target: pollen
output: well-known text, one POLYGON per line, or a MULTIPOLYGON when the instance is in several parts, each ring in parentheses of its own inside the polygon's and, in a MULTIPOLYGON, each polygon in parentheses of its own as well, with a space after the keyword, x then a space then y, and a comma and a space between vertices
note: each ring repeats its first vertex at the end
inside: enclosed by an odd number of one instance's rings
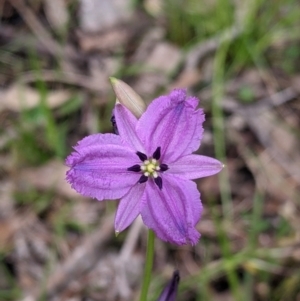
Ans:
POLYGON ((154 166, 156 165, 151 163, 146 166, 148 167, 146 167, 148 172, 151 173, 154 171, 156 166, 154 166))
POLYGON ((161 157, 161 147, 157 147, 157 149, 156 149, 151 157, 149 157, 145 154, 139 151, 137 152, 136 153, 139 158, 142 162, 141 164, 136 164, 132 166, 127 168, 128 171, 130 171, 138 173, 142 173, 138 181, 141 184, 147 182, 149 178, 153 179, 155 184, 159 187, 160 191, 162 189, 163 185, 161 174, 161 173, 166 171, 169 169, 167 164, 163 163, 160 163, 159 161, 161 157))
POLYGON ((159 161, 155 159, 148 159, 144 161, 141 167, 141 171, 142 170, 144 175, 148 177, 150 176, 154 178, 158 177, 158 173, 156 172, 160 169, 159 165, 159 161))

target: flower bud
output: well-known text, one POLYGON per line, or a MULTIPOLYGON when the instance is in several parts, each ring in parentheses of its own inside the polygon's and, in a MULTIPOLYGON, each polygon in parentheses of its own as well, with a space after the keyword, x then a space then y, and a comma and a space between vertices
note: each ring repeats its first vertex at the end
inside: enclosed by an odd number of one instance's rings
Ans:
POLYGON ((127 109, 131 111, 132 114, 138 118, 145 112, 146 108, 146 104, 140 96, 128 85, 124 82, 115 78, 111 77, 110 76, 110 81, 112 85, 114 91, 116 95, 117 99, 116 101, 124 105, 127 109))
POLYGON ((165 287, 163 291, 159 297, 157 301, 175 301, 176 299, 177 292, 180 279, 179 271, 177 270, 175 270, 173 274, 172 278, 169 282, 165 287))

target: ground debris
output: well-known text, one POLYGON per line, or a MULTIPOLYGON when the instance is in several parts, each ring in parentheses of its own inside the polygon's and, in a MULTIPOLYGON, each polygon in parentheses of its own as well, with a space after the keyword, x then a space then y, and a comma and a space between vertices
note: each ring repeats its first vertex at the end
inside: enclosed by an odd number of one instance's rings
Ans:
POLYGON ((157 43, 153 44, 152 41, 157 39, 161 34, 161 30, 153 30, 146 36, 144 41, 142 42, 140 46, 143 51, 137 50, 137 54, 134 59, 133 63, 140 65, 141 63, 144 70, 141 74, 138 79, 133 86, 134 90, 138 92, 141 95, 145 95, 145 99, 149 99, 152 93, 161 87, 167 86, 169 82, 168 77, 177 69, 182 58, 182 54, 180 50, 174 45, 161 41, 157 41, 157 43), (168 59, 166 60, 166 56, 168 59))
POLYGON ((66 197, 73 198, 80 197, 70 186, 65 179, 66 175, 67 167, 62 161, 54 160, 49 162, 45 165, 40 167, 34 168, 29 168, 21 170, 19 174, 18 173, 17 186, 21 189, 25 189, 29 186, 33 187, 37 189, 46 190, 54 190, 58 192, 62 195, 66 197))
POLYGON ((107 29, 116 25, 124 22, 131 18, 132 12, 130 1, 124 0, 115 0, 111 1, 107 0, 100 1, 96 0, 80 0, 80 12, 79 16, 81 29, 86 32, 95 32, 107 29))
POLYGON ((28 86, 20 84, 15 84, 4 90, 0 91, 1 102, 0 103, 0 111, 5 110, 10 110, 16 112, 20 112, 27 109, 31 109, 41 105, 44 101, 44 105, 50 108, 56 108, 60 106, 70 99, 71 95, 70 91, 64 90, 55 90, 48 92, 46 96, 42 96, 39 91, 28 86))

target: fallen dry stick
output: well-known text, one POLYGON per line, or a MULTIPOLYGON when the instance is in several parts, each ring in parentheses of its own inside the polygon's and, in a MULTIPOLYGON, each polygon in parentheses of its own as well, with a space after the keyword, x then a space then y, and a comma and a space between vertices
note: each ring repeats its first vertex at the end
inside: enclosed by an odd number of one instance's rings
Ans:
POLYGON ((59 44, 54 40, 46 29, 38 19, 33 12, 30 7, 26 5, 26 3, 22 0, 11 0, 11 4, 18 12, 23 18, 26 23, 29 27, 41 41, 49 50, 52 54, 56 54, 58 53, 63 54, 63 50, 59 44))
POLYGON ((65 289, 71 281, 78 278, 93 268, 103 254, 103 250, 108 241, 110 240, 113 235, 114 227, 114 216, 109 216, 104 219, 100 227, 93 233, 86 237, 82 244, 78 246, 66 261, 59 265, 49 277, 47 281, 45 291, 41 290, 36 291, 30 296, 25 296, 22 301, 29 301, 39 300, 41 295, 47 300, 49 300, 65 289))

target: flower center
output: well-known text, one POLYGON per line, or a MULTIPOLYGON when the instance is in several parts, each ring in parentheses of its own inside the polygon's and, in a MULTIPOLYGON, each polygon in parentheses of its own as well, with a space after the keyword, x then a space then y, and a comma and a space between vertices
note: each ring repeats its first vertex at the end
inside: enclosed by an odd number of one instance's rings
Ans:
POLYGON ((158 147, 153 154, 152 157, 148 158, 144 153, 138 152, 136 153, 137 155, 143 163, 141 165, 137 164, 127 168, 128 171, 139 172, 143 173, 142 174, 139 180, 139 183, 143 183, 147 181, 149 177, 150 178, 153 178, 157 186, 161 189, 162 189, 162 179, 160 176, 160 174, 168 169, 168 166, 165 164, 161 164, 159 161, 161 155, 160 150, 161 152, 161 147, 158 147))
POLYGON ((153 158, 152 159, 146 160, 145 160, 141 166, 141 171, 143 171, 143 174, 148 177, 151 176, 155 178, 159 177, 158 176, 157 170, 158 171, 160 170, 159 161, 153 158))

